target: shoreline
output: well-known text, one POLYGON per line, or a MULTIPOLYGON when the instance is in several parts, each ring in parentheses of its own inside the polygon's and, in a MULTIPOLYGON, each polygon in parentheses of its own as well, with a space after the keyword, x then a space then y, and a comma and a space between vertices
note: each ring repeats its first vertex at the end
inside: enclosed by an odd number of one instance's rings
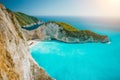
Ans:
POLYGON ((27 41, 29 48, 31 48, 40 42, 40 40, 38 39, 34 39, 36 40, 31 40, 27 41))
MULTIPOLYGON (((27 41, 29 48, 31 48, 40 42, 40 40, 38 39, 34 39, 36 40, 31 40, 27 41)), ((44 70, 45 72, 46 73, 50 76, 43 67, 42 67, 36 62, 32 56, 31 54, 31 57, 30 57, 33 62, 40 68, 44 70)), ((57 80, 53 78, 51 78, 54 80, 57 80)))

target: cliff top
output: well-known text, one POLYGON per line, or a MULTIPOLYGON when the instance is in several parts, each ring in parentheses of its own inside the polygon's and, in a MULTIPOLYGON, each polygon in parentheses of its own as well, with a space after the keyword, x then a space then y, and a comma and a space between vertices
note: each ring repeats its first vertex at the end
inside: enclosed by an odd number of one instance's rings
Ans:
POLYGON ((57 22, 55 23, 61 26, 66 30, 71 31, 79 31, 79 30, 72 26, 66 23, 62 22, 57 22))
POLYGON ((0 3, 0 8, 2 9, 6 9, 4 5, 0 3))
POLYGON ((7 12, 12 13, 14 14, 19 23, 21 27, 30 25, 36 23, 38 23, 40 20, 37 18, 33 16, 28 15, 20 12, 12 12, 10 9, 6 8, 5 7, 4 5, 0 3, 0 7, 2 10, 6 9, 7 11, 7 12))
POLYGON ((59 25, 59 27, 62 27, 64 31, 65 31, 67 36, 68 36, 76 38, 80 38, 84 40, 88 39, 89 37, 93 37, 94 39, 94 40, 98 41, 96 40, 103 42, 108 42, 109 41, 108 36, 104 35, 101 35, 96 33, 89 30, 80 30, 76 28, 69 24, 62 22, 58 22, 50 21, 52 22, 48 22, 44 25, 49 25, 51 23, 59 25))
POLYGON ((21 27, 29 25, 36 23, 38 23, 40 20, 38 18, 31 16, 25 14, 20 12, 14 12, 15 15, 17 19, 20 24, 21 27))

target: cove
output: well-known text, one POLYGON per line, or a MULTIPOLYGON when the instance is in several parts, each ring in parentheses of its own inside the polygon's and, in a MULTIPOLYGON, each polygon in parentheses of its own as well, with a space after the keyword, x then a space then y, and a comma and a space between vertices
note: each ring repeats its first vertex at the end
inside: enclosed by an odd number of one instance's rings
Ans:
MULTIPOLYGON (((68 44, 54 41, 48 42, 38 42, 40 43, 31 48, 31 52, 33 57, 38 63, 40 65, 44 67, 45 69, 50 75, 58 80, 119 80, 120 78, 120 53, 119 49, 120 47, 120 43, 115 42, 115 41, 120 40, 120 38, 117 38, 118 37, 114 35, 110 36, 113 38, 112 43, 110 44, 93 43, 79 44, 68 44), (118 39, 114 39, 115 37, 118 39)), ((119 34, 120 36, 120 33, 119 34)))
MULTIPOLYGON (((101 34, 105 34, 109 36, 111 43, 112 44, 94 43, 76 44, 69 44, 61 42, 55 41, 40 42, 34 46, 30 49, 32 55, 35 60, 41 66, 48 72, 48 74, 57 80, 120 80, 120 42, 120 33, 119 31, 103 30, 91 28, 87 28, 101 34)), ((79 26, 79 23, 78 24, 79 26)))

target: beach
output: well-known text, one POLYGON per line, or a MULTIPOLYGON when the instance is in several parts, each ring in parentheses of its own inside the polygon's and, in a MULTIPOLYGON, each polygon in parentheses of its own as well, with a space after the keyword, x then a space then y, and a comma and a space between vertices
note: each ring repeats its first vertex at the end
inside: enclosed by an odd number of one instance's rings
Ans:
POLYGON ((39 43, 40 40, 38 39, 34 39, 36 40, 31 40, 27 41, 28 43, 29 48, 33 47, 34 46, 38 43, 39 43))

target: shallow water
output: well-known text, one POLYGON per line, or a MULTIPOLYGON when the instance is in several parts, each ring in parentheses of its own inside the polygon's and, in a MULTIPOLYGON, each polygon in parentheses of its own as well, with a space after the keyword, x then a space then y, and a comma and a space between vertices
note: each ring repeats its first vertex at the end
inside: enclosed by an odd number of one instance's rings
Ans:
POLYGON ((113 31, 107 30, 102 30, 90 28, 87 28, 101 34, 105 34, 109 36, 111 43, 112 44, 95 43, 77 44, 70 44, 54 41, 44 42, 40 42, 36 45, 30 49, 33 57, 38 63, 40 65, 47 71, 50 75, 58 80, 120 80, 120 42, 120 32, 113 31))

